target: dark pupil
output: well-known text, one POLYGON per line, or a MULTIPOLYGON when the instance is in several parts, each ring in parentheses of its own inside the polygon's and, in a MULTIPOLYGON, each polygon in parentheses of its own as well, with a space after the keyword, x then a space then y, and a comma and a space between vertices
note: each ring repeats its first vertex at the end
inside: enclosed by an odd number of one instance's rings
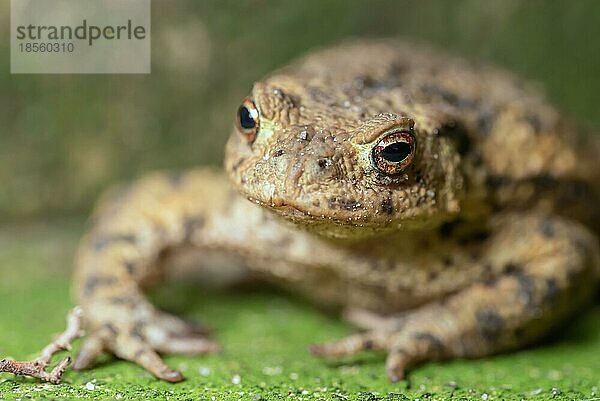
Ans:
POLYGON ((240 123, 241 127, 245 129, 253 129, 257 126, 255 121, 252 117, 250 112, 246 106, 241 106, 238 111, 239 115, 240 123))
POLYGON ((381 157, 390 162, 400 162, 407 158, 410 154, 412 149, 411 145, 405 142, 397 142, 389 145, 383 148, 380 153, 381 157))

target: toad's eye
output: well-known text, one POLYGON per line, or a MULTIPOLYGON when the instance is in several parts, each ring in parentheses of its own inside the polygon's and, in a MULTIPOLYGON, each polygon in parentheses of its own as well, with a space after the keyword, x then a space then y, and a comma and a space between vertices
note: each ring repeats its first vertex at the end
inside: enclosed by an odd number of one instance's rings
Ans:
POLYGON ((415 139, 412 133, 407 131, 397 131, 388 134, 379 141, 372 150, 372 161, 376 168, 381 172, 388 175, 398 174, 408 167, 413 162, 415 153, 415 139))
POLYGON ((236 126, 238 130, 245 138, 250 144, 255 140, 259 127, 259 113, 254 103, 250 97, 246 97, 238 110, 236 121, 236 126))

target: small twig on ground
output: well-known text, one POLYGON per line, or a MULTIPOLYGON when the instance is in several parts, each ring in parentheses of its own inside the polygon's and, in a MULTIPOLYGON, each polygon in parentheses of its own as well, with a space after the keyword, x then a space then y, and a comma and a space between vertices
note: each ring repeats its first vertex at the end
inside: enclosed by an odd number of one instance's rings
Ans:
POLYGON ((56 384, 60 383, 61 377, 64 372, 71 362, 71 358, 67 357, 61 360, 50 373, 45 370, 54 354, 63 350, 70 350, 72 341, 84 335, 81 325, 82 310, 78 305, 69 312, 67 319, 67 328, 55 340, 44 348, 39 357, 32 361, 13 361, 5 359, 0 360, 0 372, 7 372, 19 375, 24 375, 33 377, 56 384))

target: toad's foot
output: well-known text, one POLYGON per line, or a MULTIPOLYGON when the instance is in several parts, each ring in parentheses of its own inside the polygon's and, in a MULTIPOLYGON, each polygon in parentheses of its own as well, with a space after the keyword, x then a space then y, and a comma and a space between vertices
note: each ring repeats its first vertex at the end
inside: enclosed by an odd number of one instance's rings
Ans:
MULTIPOLYGON (((376 317, 382 323, 379 328, 375 328, 368 331, 352 335, 338 341, 311 345, 308 350, 318 357, 333 358, 351 355, 365 351, 387 351, 386 369, 388 377, 392 382, 396 382, 404 378, 406 370, 419 362, 426 360, 437 360, 444 359, 444 345, 441 338, 434 334, 432 326, 439 325, 443 329, 446 323, 439 320, 434 320, 430 318, 433 311, 426 313, 414 313, 406 317, 392 318, 376 317)), ((370 323, 375 323, 376 315, 372 315, 370 323)), ((436 331, 440 329, 436 326, 436 331)))
POLYGON ((176 353, 190 355, 213 353, 219 350, 218 344, 207 337, 207 332, 204 327, 185 321, 181 318, 158 311, 145 301, 141 301, 127 305, 116 305, 112 303, 100 302, 86 306, 86 316, 94 317, 86 320, 87 330, 89 334, 79 352, 74 364, 74 369, 81 370, 91 366, 94 361, 103 351, 107 351, 121 358, 135 363, 145 368, 158 378, 172 382, 177 382, 183 380, 183 375, 178 371, 171 368, 164 363, 158 353, 176 353))
POLYGON ((495 233, 482 249, 482 259, 497 275, 484 281, 471 285, 439 302, 433 302, 399 316, 389 319, 359 310, 347 312, 347 318, 356 324, 369 330, 335 342, 310 346, 310 351, 317 356, 334 357, 349 355, 368 350, 382 350, 387 352, 386 371, 392 381, 402 380, 408 368, 422 362, 461 357, 481 357, 526 345, 542 335, 590 298, 593 294, 600 264, 597 239, 582 226, 557 218, 521 215, 509 215, 495 222, 495 233))

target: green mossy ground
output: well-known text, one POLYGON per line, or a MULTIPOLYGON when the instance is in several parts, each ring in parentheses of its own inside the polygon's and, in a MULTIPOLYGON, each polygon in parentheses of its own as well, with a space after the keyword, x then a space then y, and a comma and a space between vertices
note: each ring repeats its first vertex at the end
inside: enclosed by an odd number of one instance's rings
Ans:
MULTIPOLYGON (((72 399, 271 400, 295 399, 300 400, 434 400, 457 399, 493 400, 600 400, 600 306, 596 305, 569 323, 550 340, 532 349, 480 360, 431 364, 412 370, 408 382, 388 384, 383 371, 383 354, 364 355, 335 363, 328 363, 312 358, 306 351, 306 344, 341 337, 352 329, 333 317, 322 314, 306 303, 272 290, 241 290, 225 293, 202 293, 190 287, 169 286, 154 295, 158 303, 165 308, 195 319, 209 320, 224 348, 223 354, 206 357, 167 357, 168 363, 184 372, 188 380, 174 385, 158 381, 137 366, 105 357, 95 369, 82 373, 68 370, 61 385, 52 385, 4 373, 0 374, 0 399, 72 399)), ((32 358, 48 341, 53 333, 63 330, 65 314, 71 306, 69 289, 72 252, 83 227, 82 220, 60 220, 49 223, 26 226, 5 226, 0 229, 0 328, 0 355, 22 360, 32 358)))

